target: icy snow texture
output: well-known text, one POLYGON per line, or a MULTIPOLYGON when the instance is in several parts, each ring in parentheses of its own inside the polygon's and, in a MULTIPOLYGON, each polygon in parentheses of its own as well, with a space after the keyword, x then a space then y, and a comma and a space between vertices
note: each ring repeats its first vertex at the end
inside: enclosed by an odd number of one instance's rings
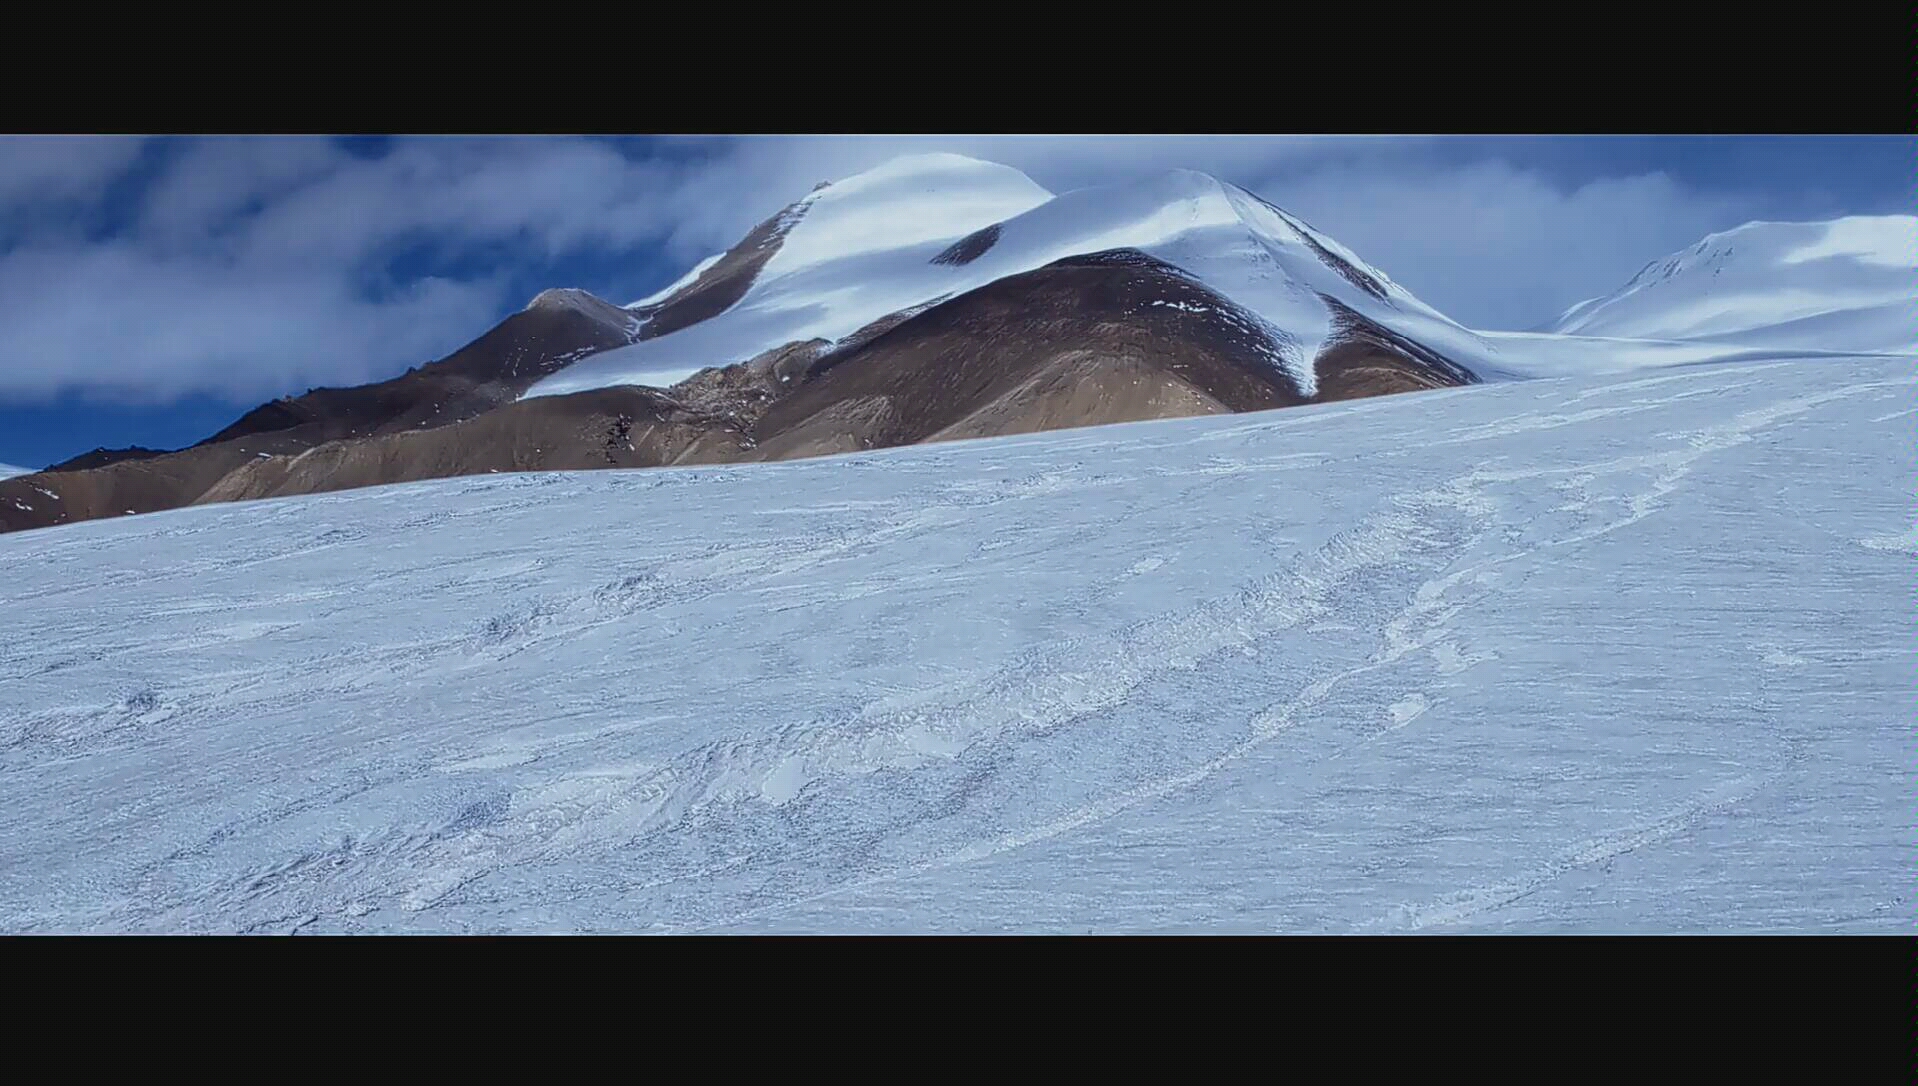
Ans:
POLYGON ((1180 268, 1300 343, 1303 359, 1273 359, 1308 394, 1316 385, 1308 364, 1329 332, 1330 314, 1316 295, 1323 293, 1404 334, 1471 362, 1484 348, 1472 335, 1444 318, 1341 247, 1237 188, 1200 173, 1180 170, 1054 196, 1012 168, 942 153, 902 158, 812 194, 781 246, 743 298, 723 314, 662 337, 593 356, 538 383, 527 396, 556 395, 619 384, 667 384, 703 367, 739 362, 784 344, 812 339, 838 340, 879 318, 1071 256, 1118 248, 1138 248, 1180 268), (961 238, 994 224, 1003 224, 997 240, 979 257, 965 264, 935 263, 932 258, 961 238), (1386 294, 1379 299, 1349 281, 1313 248, 1314 243, 1374 278, 1386 294))
POLYGON ((1692 367, 1642 377, 1508 383, 1273 412, 1079 430, 771 465, 479 477, 167 513, 0 536, 0 927, 8 931, 1910 931, 1911 722, 1918 713, 1911 620, 1914 373, 1909 360, 1876 359, 1692 367))
POLYGON ((27 468, 6 464, 0 464, 0 479, 4 479, 27 474, 32 474, 34 469, 27 468))

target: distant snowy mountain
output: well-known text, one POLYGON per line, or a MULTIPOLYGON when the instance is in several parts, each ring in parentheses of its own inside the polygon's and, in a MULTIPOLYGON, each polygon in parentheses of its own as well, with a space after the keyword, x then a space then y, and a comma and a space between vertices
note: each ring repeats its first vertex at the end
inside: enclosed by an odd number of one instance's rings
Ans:
POLYGON ((4 479, 33 473, 35 469, 26 468, 0 463, 0 479, 4 479))
POLYGON ((1902 353, 1918 347, 1918 216, 1894 215, 1799 223, 1755 222, 1704 239, 1691 248, 1651 262, 1618 292, 1574 305, 1548 330, 1567 335, 1735 344, 1763 348, 1814 349, 1838 352, 1902 353))

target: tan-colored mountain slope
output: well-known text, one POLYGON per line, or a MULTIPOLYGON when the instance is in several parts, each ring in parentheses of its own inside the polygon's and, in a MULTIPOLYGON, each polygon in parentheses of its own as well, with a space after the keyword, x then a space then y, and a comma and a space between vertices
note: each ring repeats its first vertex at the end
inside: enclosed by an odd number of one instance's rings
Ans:
POLYGON ((118 461, 101 467, 72 471, 51 471, 0 480, 0 531, 12 531, 175 508, 185 505, 256 455, 239 441, 153 457, 118 461))
POLYGON ((745 438, 720 418, 692 410, 657 390, 623 386, 570 396, 527 399, 449 426, 330 443, 293 456, 258 459, 231 472, 197 499, 200 503, 241 500, 346 489, 415 480, 503 472, 659 466, 683 462, 714 462, 741 458, 747 447, 745 438))
POLYGON ((145 450, 96 450, 54 470, 0 481, 0 532, 185 506, 196 501, 231 471, 265 457, 294 455, 327 443, 422 431, 457 423, 511 403, 532 383, 584 356, 631 342, 638 322, 630 313, 578 291, 551 291, 452 355, 387 381, 349 388, 325 388, 263 404, 199 445, 168 454, 145 450))
POLYGON ((324 388, 262 405, 202 443, 208 445, 261 434, 275 434, 304 449, 330 441, 450 425, 513 401, 532 384, 582 357, 633 342, 640 324, 633 314, 577 290, 546 291, 523 311, 516 313, 456 353, 387 381, 349 388, 324 388))

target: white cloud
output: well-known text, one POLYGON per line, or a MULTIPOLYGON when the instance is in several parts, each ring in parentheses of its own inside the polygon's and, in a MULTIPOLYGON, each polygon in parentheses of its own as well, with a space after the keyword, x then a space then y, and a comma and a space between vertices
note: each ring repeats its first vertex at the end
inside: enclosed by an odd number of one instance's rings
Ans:
POLYGON ((0 394, 24 399, 76 390, 123 399, 167 399, 189 393, 210 393, 246 403, 318 384, 357 383, 386 376, 444 353, 484 330, 502 302, 500 282, 425 280, 383 300, 358 295, 334 268, 237 272, 228 265, 193 257, 158 257, 129 246, 15 252, 0 261, 0 394))
POLYGON ((144 141, 136 137, 88 136, 11 136, 0 139, 0 209, 11 208, 29 201, 52 203, 85 203, 97 200, 103 187, 131 167, 143 148, 144 141))
POLYGON ((231 137, 201 140, 183 148, 145 195, 139 220, 142 238, 156 246, 205 244, 238 217, 303 186, 312 184, 344 167, 352 158, 331 141, 306 137, 249 138, 231 137))
MULTIPOLYGON (((38 231, 0 253, 0 398, 41 398, 68 392, 164 400, 190 393, 211 393, 244 402, 320 384, 350 384, 384 377, 452 352, 524 299, 511 296, 517 272, 586 248, 617 251, 660 240, 671 225, 659 209, 675 171, 626 158, 604 144, 577 139, 421 140, 403 142, 383 158, 357 158, 325 140, 295 139, 210 139, 179 147, 142 197, 132 228, 104 243, 38 231), (409 244, 456 254, 500 246, 502 267, 465 270, 461 277, 394 282, 386 264, 409 244)), ((32 151, 0 139, 15 165, 12 210, 45 207, 52 198, 100 201, 100 187, 81 184, 105 171, 101 154, 89 176, 75 154, 23 168, 32 151)), ((529 297, 545 283, 519 286, 529 297)))
POLYGON ((661 205, 684 180, 657 163, 630 160, 606 144, 578 139, 507 138, 491 140, 422 140, 405 144, 378 160, 351 160, 318 182, 287 193, 252 220, 240 252, 247 260, 270 261, 292 258, 349 261, 367 257, 385 246, 426 237, 445 237, 467 243, 510 241, 524 244, 536 255, 549 257, 585 246, 616 250, 660 239, 673 227, 661 205))

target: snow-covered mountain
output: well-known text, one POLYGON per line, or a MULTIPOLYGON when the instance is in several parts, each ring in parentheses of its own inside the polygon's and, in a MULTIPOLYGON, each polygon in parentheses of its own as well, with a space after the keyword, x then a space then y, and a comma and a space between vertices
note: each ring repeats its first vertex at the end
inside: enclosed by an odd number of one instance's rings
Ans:
POLYGON ((1352 313, 1487 380, 1564 376, 1740 360, 1789 352, 1807 357, 1909 352, 1917 343, 1918 221, 1909 216, 1855 217, 1820 223, 1753 223, 1651 264, 1619 293, 1579 304, 1542 334, 1469 331, 1437 312, 1338 242, 1251 193, 1201 173, 1172 171, 1054 195, 1011 168, 947 154, 906 157, 817 190, 785 210, 739 249, 704 260, 677 283, 629 308, 646 315, 674 299, 722 295, 726 305, 700 318, 567 367, 533 386, 527 396, 557 395, 621 384, 671 385, 704 367, 739 362, 803 342, 829 347, 875 325, 1068 258, 1121 249, 1143 252, 1207 286, 1259 330, 1273 364, 1306 399, 1316 391, 1318 359, 1352 313))
POLYGON ((1179 172, 1054 195, 1008 167, 923 155, 819 187, 655 295, 626 305, 553 289, 456 353, 387 382, 275 400, 189 450, 103 449, 0 488, 0 529, 58 527, 0 537, 0 931, 1903 931, 1910 927, 1909 723, 1918 709, 1909 626, 1913 393, 1911 219, 1755 225, 1709 239, 1535 334, 1465 330, 1296 217, 1214 178, 1179 172))
MULTIPOLYGON (((671 385, 704 367, 740 363, 785 345, 817 339, 835 343, 890 315, 913 311, 1060 260, 1116 250, 1138 250, 1193 276, 1272 331, 1272 363, 1308 398, 1316 391, 1313 361, 1336 333, 1340 306, 1469 363, 1483 348, 1473 335, 1442 316, 1339 244, 1249 192, 1201 173, 1180 170, 1054 195, 1012 168, 949 154, 903 157, 844 181, 823 186, 784 211, 765 234, 770 253, 735 304, 699 323, 585 360, 538 382, 526 395, 557 395, 622 384, 671 385)), ((643 310, 692 287, 724 263, 725 254, 706 260, 676 284, 630 307, 643 310)))
POLYGON ((1619 291, 1572 306, 1549 330, 1564 335, 1725 343, 1764 348, 1906 354, 1918 348, 1918 216, 1853 216, 1812 223, 1756 222, 1707 237, 1691 248, 1651 262, 1619 291))
POLYGON ((0 533, 209 502, 257 499, 455 475, 779 460, 867 449, 1161 418, 1250 411, 1481 383, 1792 357, 1811 359, 1916 351, 1912 217, 1854 218, 1819 224, 1751 224, 1652 265, 1619 293, 1578 305, 1547 333, 1472 332, 1435 311, 1358 255, 1257 195, 1204 174, 1175 170, 1054 195, 1007 166, 938 153, 907 157, 816 187, 656 294, 621 307, 576 289, 552 288, 459 351, 391 380, 351 389, 320 389, 260 406, 206 441, 181 451, 101 450, 28 483, 0 481, 0 533))
POLYGON ((461 474, 786 459, 851 450, 1167 417, 1246 411, 1474 383, 1487 347, 1334 241, 1247 192, 1188 170, 1054 196, 1011 168, 950 155, 911 156, 817 188, 654 297, 618 307, 576 289, 551 289, 464 349, 395 379, 353 389, 322 389, 262 406, 199 445, 175 453, 105 458, 85 470, 51 474, 33 492, 0 490, 0 532, 214 501, 243 500, 461 474))
POLYGON ((0 463, 0 479, 4 479, 33 473, 34 469, 13 466, 8 464, 0 463))
POLYGON ((488 476, 169 512, 0 537, 0 930, 11 932, 1243 931, 1908 932, 1912 922, 1911 721, 1918 717, 1911 620, 1914 373, 1908 359, 1867 358, 1699 366, 1646 375, 1498 384, 1246 415, 1152 422, 765 465, 488 476))

